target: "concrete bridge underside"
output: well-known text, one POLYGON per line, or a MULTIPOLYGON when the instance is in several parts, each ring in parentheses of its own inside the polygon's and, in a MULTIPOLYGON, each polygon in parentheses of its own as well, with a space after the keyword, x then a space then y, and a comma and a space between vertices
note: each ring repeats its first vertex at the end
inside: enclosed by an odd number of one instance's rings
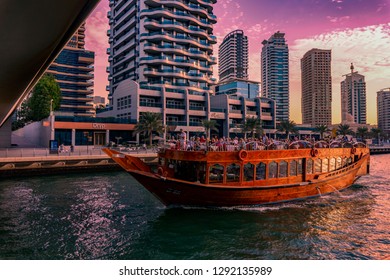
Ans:
POLYGON ((0 0, 0 129, 7 120, 12 114, 15 109, 23 100, 72 36, 77 29, 92 11, 100 0, 38 0, 30 1, 0 0))

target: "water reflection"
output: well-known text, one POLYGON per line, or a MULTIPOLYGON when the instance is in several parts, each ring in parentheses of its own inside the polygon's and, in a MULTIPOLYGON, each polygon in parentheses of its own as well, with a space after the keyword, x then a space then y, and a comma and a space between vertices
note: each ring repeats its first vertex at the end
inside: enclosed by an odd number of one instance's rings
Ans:
POLYGON ((124 172, 115 173, 60 176, 14 180, 4 180, 0 182, 0 259, 7 259, 381 259, 389 256, 390 248, 389 221, 390 205, 388 159, 389 155, 371 157, 371 176, 363 177, 352 187, 341 192, 315 199, 273 206, 217 209, 168 209, 124 172))
POLYGON ((349 199, 347 194, 343 197, 335 198, 327 196, 319 200, 297 203, 291 203, 278 206, 238 209, 211 210, 207 209, 167 209, 153 224, 149 231, 133 246, 138 249, 126 257, 133 258, 160 259, 304 259, 369 258, 364 251, 356 253, 348 252, 348 244, 357 244, 362 236, 351 235, 350 230, 354 228, 353 224, 359 224, 369 216, 373 198, 364 198, 365 203, 361 204, 356 212, 355 199, 360 200, 358 194, 352 190, 349 199), (340 246, 347 252, 334 252, 328 249, 340 246), (146 252, 142 250, 147 245, 151 252, 146 252))

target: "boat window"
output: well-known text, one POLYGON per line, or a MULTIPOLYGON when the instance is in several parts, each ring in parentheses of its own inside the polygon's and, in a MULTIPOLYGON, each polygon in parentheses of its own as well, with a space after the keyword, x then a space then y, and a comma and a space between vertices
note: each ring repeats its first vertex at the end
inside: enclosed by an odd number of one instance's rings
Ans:
POLYGON ((206 163, 205 162, 201 162, 200 164, 199 162, 198 173, 198 180, 199 182, 204 184, 205 182, 206 167, 206 163))
POLYGON ((226 174, 226 181, 229 182, 239 182, 240 180, 240 165, 234 163, 228 166, 227 165, 226 174))
POLYGON ((321 160, 319 157, 317 160, 316 158, 315 165, 315 173, 320 173, 321 171, 321 160))
POLYGON ((307 167, 306 172, 307 174, 311 174, 313 173, 313 169, 314 161, 312 159, 308 159, 307 162, 307 167))
POLYGON ((327 173, 328 171, 329 160, 326 158, 322 160, 322 173, 327 173))
POLYGON ((244 165, 244 181, 253 181, 254 177, 254 165, 250 163, 248 163, 244 165))
POLYGON ((352 164, 352 158, 350 157, 348 158, 347 159, 348 165, 352 164))
POLYGON ((293 159, 290 163, 290 176, 296 176, 297 174, 297 162, 294 160, 293 159))
POLYGON ((256 165, 256 180, 264 180, 265 178, 266 171, 266 167, 265 163, 262 163, 262 162, 256 165))
POLYGON ((274 162, 274 161, 269 164, 269 172, 268 177, 271 178, 277 178, 278 163, 274 162))
POLYGON ((298 175, 302 175, 303 173, 303 160, 301 159, 300 158, 297 162, 297 173, 298 175))
POLYGON ((223 166, 219 164, 215 164, 215 165, 210 166, 209 175, 209 182, 212 183, 221 183, 223 182, 224 166, 223 166))
POLYGON ((161 157, 158 159, 159 165, 164 166, 165 166, 165 158, 161 157))
POLYGON ((336 168, 336 160, 335 158, 331 158, 330 160, 329 167, 329 171, 334 171, 336 168))
POLYGON ((342 164, 342 162, 341 157, 337 157, 336 165, 336 169, 340 169, 342 164))
POLYGON ((288 166, 286 161, 281 161, 280 163, 279 172, 279 176, 280 178, 287 177, 288 173, 288 166))

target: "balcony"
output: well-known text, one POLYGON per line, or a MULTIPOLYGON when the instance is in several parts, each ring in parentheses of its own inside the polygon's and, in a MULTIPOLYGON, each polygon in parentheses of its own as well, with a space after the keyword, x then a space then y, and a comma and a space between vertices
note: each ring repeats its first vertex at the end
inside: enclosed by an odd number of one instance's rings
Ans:
POLYGON ((143 107, 149 107, 158 108, 162 108, 162 103, 158 103, 146 102, 140 102, 140 106, 143 107))
POLYGON ((195 106, 190 106, 189 108, 190 110, 199 111, 205 111, 205 107, 195 106))
POLYGON ((185 121, 168 121, 167 120, 166 125, 171 126, 187 126, 187 122, 185 121))
POLYGON ((168 104, 167 103, 166 108, 171 109, 181 109, 181 110, 185 109, 185 105, 178 105, 168 104))

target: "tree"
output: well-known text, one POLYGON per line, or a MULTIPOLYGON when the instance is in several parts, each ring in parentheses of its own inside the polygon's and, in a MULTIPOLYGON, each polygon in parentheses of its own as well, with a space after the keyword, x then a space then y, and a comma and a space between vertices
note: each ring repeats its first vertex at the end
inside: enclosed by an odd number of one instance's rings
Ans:
POLYGON ((323 139, 323 134, 329 131, 330 131, 328 127, 325 125, 320 125, 316 127, 315 127, 314 131, 319 132, 320 134, 320 138, 323 139))
POLYGON ((247 117, 245 120, 243 128, 243 130, 245 133, 250 132, 252 135, 252 139, 254 136, 254 135, 256 132, 260 134, 262 133, 262 124, 260 119, 253 117, 247 117))
POLYGON ((31 98, 28 101, 28 105, 30 113, 29 119, 33 121, 39 121, 49 116, 50 114, 50 108, 52 104, 53 111, 59 109, 60 105, 61 97, 61 93, 60 88, 53 75, 45 74, 39 81, 33 89, 31 98))
POLYGON ((379 128, 371 128, 371 131, 370 131, 373 138, 376 138, 378 142, 376 143, 379 144, 379 140, 381 133, 382 135, 382 130, 379 128))
POLYGON ((160 133, 163 132, 163 125, 161 117, 161 114, 157 113, 145 112, 140 116, 140 120, 139 121, 136 125, 135 127, 134 134, 141 133, 142 133, 149 136, 149 144, 152 145, 152 141, 153 133, 154 132, 160 133))
POLYGON ((366 127, 358 127, 356 133, 357 136, 361 136, 362 139, 365 139, 368 133, 368 128, 366 127))
POLYGON ((202 126, 205 128, 206 136, 207 139, 210 139, 210 132, 213 131, 219 132, 218 127, 217 129, 218 124, 217 124, 216 120, 202 120, 202 126))
POLYGON ((345 136, 348 135, 352 135, 354 133, 350 128, 350 126, 346 124, 340 124, 337 129, 337 134, 345 136))
POLYGON ((281 121, 279 125, 277 130, 280 132, 284 132, 288 140, 290 133, 294 133, 294 134, 298 132, 295 122, 293 121, 283 120, 285 121, 281 121))
POLYGON ((12 130, 14 131, 19 129, 23 127, 30 122, 31 122, 30 115, 30 109, 29 109, 27 100, 24 100, 21 105, 16 111, 16 119, 12 124, 12 130))

